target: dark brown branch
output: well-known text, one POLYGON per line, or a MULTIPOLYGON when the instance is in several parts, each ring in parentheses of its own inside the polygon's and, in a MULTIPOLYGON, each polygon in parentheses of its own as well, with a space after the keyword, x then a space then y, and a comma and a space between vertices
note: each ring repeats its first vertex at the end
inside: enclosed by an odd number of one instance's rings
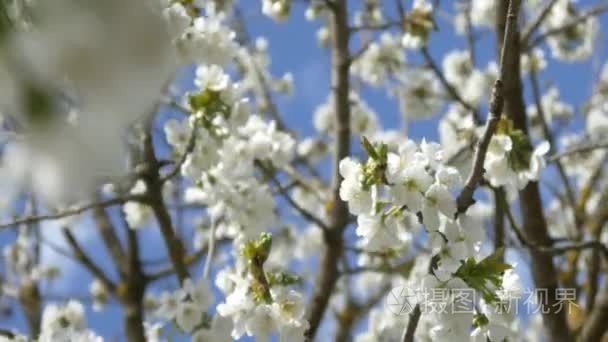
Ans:
MULTIPOLYGON (((527 135, 528 129, 526 114, 526 106, 524 100, 520 61, 522 51, 517 26, 508 24, 504 20, 507 7, 505 2, 497 2, 497 18, 496 29, 498 42, 507 41, 506 36, 512 34, 509 49, 502 48, 502 67, 508 72, 504 75, 504 110, 512 121, 515 129, 519 129, 527 135)), ((572 340, 564 311, 558 309, 556 292, 559 285, 556 267, 553 262, 553 255, 537 249, 530 249, 531 269, 534 281, 535 287, 546 289, 547 298, 542 301, 543 320, 549 340, 559 342, 572 340)), ((537 182, 529 182, 519 193, 519 200, 522 214, 523 226, 523 232, 527 241, 536 246, 551 247, 553 242, 549 235, 539 188, 537 182)), ((519 5, 520 0, 512 0, 511 3, 519 5)))
POLYGON ((416 304, 412 312, 410 313, 408 323, 402 337, 402 342, 414 342, 414 337, 417 326, 420 319, 421 313, 420 304, 416 304))
MULTIPOLYGON (((587 277, 587 284, 586 303, 585 308, 587 313, 592 312, 595 305, 595 301, 598 290, 600 275, 601 258, 599 249, 593 249, 588 268, 587 277)), ((608 210, 604 209, 603 211, 599 216, 591 225, 589 229, 594 240, 599 242, 605 226, 608 221, 608 210)), ((606 195, 602 195, 601 203, 605 203, 608 199, 606 195)))
POLYGON ((332 53, 332 65, 331 82, 334 99, 333 103, 335 146, 332 166, 331 203, 331 212, 329 216, 329 229, 324 231, 324 246, 311 300, 308 307, 308 319, 310 326, 306 333, 307 340, 313 339, 322 319, 338 278, 338 263, 343 251, 342 233, 348 223, 348 211, 347 204, 340 199, 339 190, 342 178, 339 172, 339 164, 341 160, 350 155, 350 142, 351 138, 350 125, 350 109, 349 94, 350 90, 349 69, 350 64, 348 20, 348 6, 346 0, 335 0, 331 15, 332 53))
POLYGON ((144 301, 145 292, 147 284, 139 254, 139 241, 137 235, 137 230, 130 229, 127 224, 125 226, 127 237, 128 255, 126 260, 128 265, 128 273, 123 276, 123 280, 126 285, 126 289, 120 299, 124 307, 123 314, 123 319, 128 342, 146 342, 146 336, 144 324, 145 320, 144 301))
MULTIPOLYGON (((24 279, 23 278, 18 290, 18 298, 26 318, 29 330, 31 336, 37 336, 40 334, 42 315, 42 308, 43 302, 41 298, 39 282, 33 279, 24 279)), ((34 263, 28 266, 29 268, 40 264, 41 234, 38 223, 32 223, 27 225, 27 235, 32 234, 35 240, 34 251, 34 263)), ((38 206, 35 195, 31 194, 31 211, 32 215, 38 215, 38 206)))
POLYGON ((506 196, 502 188, 497 188, 499 189, 494 189, 495 204, 494 221, 494 249, 497 250, 505 246, 505 210, 506 212, 504 197, 506 196))
MULTIPOLYGON (((507 49, 514 49, 514 43, 518 39, 516 34, 517 18, 520 2, 519 0, 510 0, 508 3, 508 11, 504 14, 506 27, 503 38, 501 52, 499 76, 494 84, 490 106, 490 112, 482 136, 478 142, 476 151, 474 156, 473 167, 461 192, 457 199, 457 211, 456 215, 463 213, 474 203, 473 194, 483 177, 485 157, 492 137, 496 129, 503 110, 504 101, 503 98, 503 80, 508 72, 506 62, 505 64, 507 49)), ((419 305, 415 306, 402 337, 402 341, 407 342, 413 342, 416 328, 421 314, 419 305)), ((425 55, 429 55, 427 50, 425 55)))
POLYGON ((488 119, 482 135, 477 144, 477 149, 474 156, 473 167, 457 200, 458 213, 464 213, 474 202, 473 195, 477 187, 483 178, 485 157, 492 137, 495 132, 503 110, 505 93, 504 95, 503 83, 510 69, 507 59, 507 55, 510 50, 514 49, 517 38, 517 16, 519 9, 519 0, 512 0, 507 4, 509 6, 505 21, 505 27, 500 57, 500 67, 499 76, 494 85, 490 105, 490 111, 488 119))
POLYGON ((495 82, 490 105, 490 113, 482 135, 477 144, 477 148, 473 158, 473 166, 460 194, 457 199, 457 214, 465 213, 468 208, 475 203, 473 195, 478 186, 483 178, 484 170, 484 164, 488 148, 492 137, 497 127, 503 107, 502 82, 500 78, 495 82))
POLYGON ((592 342, 601 341, 608 328, 608 324, 605 323, 608 321, 608 281, 605 281, 603 290, 596 296, 595 301, 594 308, 585 320, 580 336, 580 341, 585 342, 592 342))
POLYGON ((158 160, 156 158, 151 134, 153 118, 153 115, 146 119, 145 125, 144 142, 144 163, 142 167, 145 182, 147 186, 147 190, 145 194, 145 203, 151 207, 159 226, 166 247, 180 284, 182 284, 189 276, 189 272, 187 267, 184 262, 185 250, 182 242, 177 235, 174 229, 171 217, 164 202, 162 189, 163 185, 159 170, 158 160))

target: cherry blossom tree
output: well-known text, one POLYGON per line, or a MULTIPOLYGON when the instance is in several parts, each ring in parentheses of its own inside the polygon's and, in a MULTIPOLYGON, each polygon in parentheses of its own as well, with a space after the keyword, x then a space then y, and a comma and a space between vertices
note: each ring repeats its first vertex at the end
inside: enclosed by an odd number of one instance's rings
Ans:
POLYGON ((604 178, 608 144, 608 63, 599 69, 584 104, 569 103, 560 95, 581 84, 560 84, 546 70, 552 65, 594 64, 602 29, 599 18, 608 10, 606 1, 538 0, 381 1, 377 0, 133 0, 75 1, 0 0, 1 220, 0 306, 8 324, 0 323, 0 341, 169 341, 227 341, 252 338, 258 341, 601 341, 608 329, 608 230, 608 177, 604 178), (320 27, 313 39, 326 51, 330 83, 317 86, 328 94, 312 113, 302 113, 317 132, 307 137, 289 123, 279 101, 298 93, 299 82, 292 73, 275 74, 271 67, 270 40, 252 35, 246 13, 253 9, 282 26, 300 15, 320 27), (367 98, 368 90, 384 92, 402 121, 400 127, 385 128, 384 115, 367 98), (440 30, 451 30, 461 47, 433 54, 440 30), (112 335, 91 328, 94 317, 122 315, 123 324, 111 327, 112 335), (433 134, 418 140, 407 128, 419 121, 430 123, 433 134), (73 278, 84 291, 58 293, 53 285, 73 278), (495 49, 494 59, 481 63, 479 49, 495 49), (536 310, 517 311, 524 304, 536 310))

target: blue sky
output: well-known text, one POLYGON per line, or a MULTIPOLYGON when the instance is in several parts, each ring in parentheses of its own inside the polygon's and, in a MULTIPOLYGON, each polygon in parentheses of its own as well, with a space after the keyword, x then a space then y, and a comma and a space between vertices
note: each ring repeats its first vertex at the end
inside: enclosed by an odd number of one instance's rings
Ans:
MULTIPOLYGON (((320 22, 307 22, 303 15, 304 6, 301 1, 294 1, 292 14, 286 23, 277 23, 259 13, 259 1, 247 0, 243 13, 248 23, 248 29, 252 37, 264 36, 268 39, 272 74, 279 76, 286 72, 292 72, 295 80, 295 91, 292 97, 277 97, 277 103, 286 123, 302 137, 316 134, 311 119, 315 108, 326 100, 329 90, 329 56, 327 51, 318 47, 315 34, 320 22)), ((560 88, 562 100, 578 107, 586 100, 608 54, 604 30, 599 35, 596 53, 590 61, 575 64, 559 62, 549 59, 549 67, 540 74, 541 85, 550 82, 560 88)), ((52 252, 46 252, 45 261, 55 260, 69 277, 52 286, 48 291, 61 294, 72 292, 87 297, 91 276, 82 267, 52 252)), ((364 88, 363 93, 364 100, 378 113, 383 127, 395 129, 400 128, 400 115, 396 101, 389 98, 383 90, 364 88)), ((121 335, 122 327, 120 311, 116 305, 110 304, 101 313, 95 313, 88 309, 89 326, 112 341, 121 335)), ((439 31, 431 36, 430 51, 440 65, 443 53, 456 48, 465 49, 465 39, 455 36, 453 29, 447 21, 438 17, 439 31)), ((87 229, 86 223, 75 233, 84 246, 105 269, 111 269, 110 259, 102 246, 94 229, 87 229)), ((431 119, 411 122, 408 131, 412 138, 418 140, 424 137, 436 141, 438 116, 431 119)), ((477 48, 478 66, 484 68, 489 60, 495 60, 493 32, 482 32, 477 48)), ((165 254, 156 229, 152 228, 145 231, 143 254, 144 258, 157 259, 165 254)), ((11 319, 0 321, 0 328, 17 328, 22 331, 25 325, 21 314, 18 310, 11 319)), ((59 228, 53 223, 42 224, 46 239, 61 241, 59 228)), ((579 110, 575 119, 565 130, 580 129, 584 124, 579 110)), ((0 247, 14 239, 14 234, 9 231, 0 231, 0 247)), ((443 1, 442 12, 453 12, 452 1, 443 1)), ((174 278, 158 283, 158 289, 175 284, 174 278)), ((578 0, 581 6, 593 4, 598 1, 578 0)), ((601 21, 603 27, 608 27, 608 21, 605 16, 601 21)), ((396 13, 391 9, 389 16, 396 17, 396 13)), ((417 59, 414 53, 409 57, 412 61, 417 59)), ((530 95, 527 90, 526 97, 529 103, 530 95)), ((549 50, 545 50, 546 56, 550 56, 549 50)), ((543 195, 549 195, 544 190, 543 195)), ((90 219, 84 218, 85 223, 90 219)))

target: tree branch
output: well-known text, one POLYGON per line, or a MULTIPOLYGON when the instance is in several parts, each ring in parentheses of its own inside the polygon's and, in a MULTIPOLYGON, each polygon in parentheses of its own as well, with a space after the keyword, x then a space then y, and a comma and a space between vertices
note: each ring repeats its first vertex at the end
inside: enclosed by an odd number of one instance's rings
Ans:
POLYGON ((334 99, 333 103, 335 140, 334 145, 334 155, 332 168, 331 201, 331 213, 329 217, 329 229, 324 231, 324 247, 312 297, 308 307, 308 319, 310 326, 306 333, 307 340, 313 339, 328 305, 329 299, 334 289, 338 276, 338 263, 342 254, 342 233, 348 223, 348 211, 347 204, 340 199, 339 190, 342 178, 339 172, 339 165, 342 159, 350 155, 350 142, 351 138, 350 125, 350 109, 349 94, 350 90, 349 77, 350 57, 349 48, 348 11, 347 0, 335 0, 331 17, 331 29, 333 45, 332 50, 332 69, 331 80, 334 99))
POLYGON ((603 13, 608 11, 608 2, 604 2, 596 5, 587 10, 576 17, 572 19, 563 25, 549 30, 540 35, 530 42, 524 41, 526 43, 524 51, 528 51, 537 46, 541 44, 548 38, 562 33, 592 17, 603 13))
POLYGON ((548 4, 547 4, 536 18, 529 24, 527 28, 523 30, 522 37, 521 41, 523 46, 526 46, 532 35, 540 26, 549 14, 554 6, 558 1, 556 0, 550 0, 548 4))
POLYGON ((26 224, 50 220, 55 220, 80 214, 96 207, 107 207, 117 205, 121 205, 129 201, 142 202, 145 198, 140 195, 130 194, 106 200, 100 201, 64 210, 55 214, 39 215, 35 215, 19 218, 9 222, 0 224, 0 229, 26 224))
POLYGON ((608 324, 605 323, 608 321, 608 278, 606 278, 602 292, 596 296, 595 301, 594 309, 587 317, 581 331, 580 337, 580 341, 585 342, 592 342, 601 341, 608 328, 608 324))
MULTIPOLYGON (((514 128, 518 129, 527 134, 528 130, 526 114, 526 107, 523 96, 523 87, 521 79, 521 68, 520 64, 521 52, 519 33, 516 25, 509 25, 509 20, 503 21, 507 12, 506 2, 497 2, 497 21, 496 25, 497 41, 505 41, 502 48, 501 67, 507 73, 503 74, 505 111, 513 122, 514 128), (508 48, 504 48, 504 44, 510 44, 508 48), (513 37, 507 39, 508 34, 513 37)), ((556 292, 559 285, 556 268, 553 262, 552 254, 534 248, 530 251, 531 259, 531 266, 535 287, 546 289, 548 295, 542 302, 543 321, 550 340, 558 342, 572 340, 564 311, 558 309, 556 292)), ((553 243, 549 236, 539 189, 537 182, 530 182, 519 193, 519 200, 521 208, 523 223, 523 231, 527 241, 536 246, 550 247, 553 243)), ((519 8, 520 0, 512 0, 511 3, 519 8)), ((510 7, 507 11, 515 16, 517 11, 512 12, 510 7)))
POLYGON ((595 141, 574 146, 566 150, 552 155, 547 158, 547 162, 555 162, 563 158, 570 156, 574 154, 590 152, 597 149, 608 149, 608 141, 595 141))
POLYGON ((255 162, 262 170, 271 180, 275 185, 279 194, 287 201, 289 205, 299 213, 303 217, 307 220, 316 225, 320 228, 324 230, 328 230, 329 228, 327 224, 323 220, 307 210, 298 204, 290 195, 287 190, 280 182, 275 176, 273 171, 266 167, 263 162, 255 162))
POLYGON ((432 57, 427 47, 425 46, 421 48, 421 52, 426 62, 429 66, 435 75, 451 97, 460 104, 466 109, 472 113, 476 123, 481 123, 481 117, 478 109, 474 107, 463 99, 456 88, 451 84, 449 82, 432 57))
POLYGON ((461 213, 465 213, 468 208, 475 203, 473 195, 479 184, 483 178, 484 170, 484 164, 488 148, 492 137, 497 127, 503 107, 503 97, 502 93, 503 89, 501 78, 498 78, 494 85, 490 107, 489 117, 487 121, 482 135, 477 144, 477 148, 473 158, 473 166, 460 194, 457 199, 457 215, 461 213))
POLYGON ((109 278, 101 268, 95 264, 91 258, 86 254, 70 230, 65 227, 62 232, 68 243, 72 249, 77 260, 92 273, 95 277, 101 281, 104 285, 111 293, 115 293, 116 286, 109 278))
POLYGON ((162 189, 163 185, 161 177, 159 173, 159 165, 155 155, 153 143, 151 135, 151 128, 154 116, 152 115, 145 121, 144 146, 144 167, 143 178, 147 186, 147 190, 145 194, 145 203, 149 205, 152 209, 156 218, 171 261, 175 269, 178 279, 181 285, 190 275, 188 269, 184 262, 185 250, 182 242, 177 235, 173 226, 171 217, 166 207, 163 197, 162 189))
POLYGON ((116 233, 115 228, 103 206, 95 206, 93 209, 93 217, 96 223, 96 227, 104 242, 104 244, 109 254, 112 258, 114 263, 118 268, 122 276, 128 274, 128 262, 120 241, 116 233))
POLYGON ((416 304, 412 312, 410 313, 408 323, 402 337, 402 342, 414 342, 414 337, 416 329, 420 319, 421 313, 420 304, 416 304))
POLYGON ((509 223, 515 234, 520 244, 532 250, 553 255, 561 255, 571 251, 578 251, 586 249, 594 249, 600 251, 607 262, 608 260, 608 247, 598 240, 579 242, 570 242, 557 246, 551 245, 553 246, 540 245, 530 241, 527 239, 522 231, 518 226, 506 200, 503 197, 503 206, 508 209, 506 211, 509 223))
MULTIPOLYGON (((532 91, 538 115, 545 139, 549 142, 551 151, 555 148, 555 140, 549 126, 542 103, 538 81, 536 73, 533 69, 530 73, 530 82, 532 86, 532 91)), ((559 175, 566 190, 566 195, 570 205, 576 211, 576 199, 573 190, 562 163, 558 160, 556 160, 556 164, 559 175)), ((578 227, 580 222, 577 222, 577 229, 578 227)))

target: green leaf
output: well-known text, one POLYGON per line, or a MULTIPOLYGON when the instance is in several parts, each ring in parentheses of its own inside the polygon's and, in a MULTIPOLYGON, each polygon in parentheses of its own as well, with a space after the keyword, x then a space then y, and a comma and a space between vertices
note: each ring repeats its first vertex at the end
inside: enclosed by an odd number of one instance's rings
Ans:
POLYGON ((377 160, 379 157, 374 147, 365 136, 362 136, 361 139, 361 143, 363 147, 371 159, 377 160))
POLYGON ((460 278, 473 288, 480 292, 485 301, 489 303, 495 303, 499 301, 496 290, 500 289, 502 282, 502 276, 504 272, 512 267, 508 264, 503 262, 504 249, 500 248, 490 255, 479 262, 477 262, 473 256, 463 261, 461 265, 454 275, 460 278))

